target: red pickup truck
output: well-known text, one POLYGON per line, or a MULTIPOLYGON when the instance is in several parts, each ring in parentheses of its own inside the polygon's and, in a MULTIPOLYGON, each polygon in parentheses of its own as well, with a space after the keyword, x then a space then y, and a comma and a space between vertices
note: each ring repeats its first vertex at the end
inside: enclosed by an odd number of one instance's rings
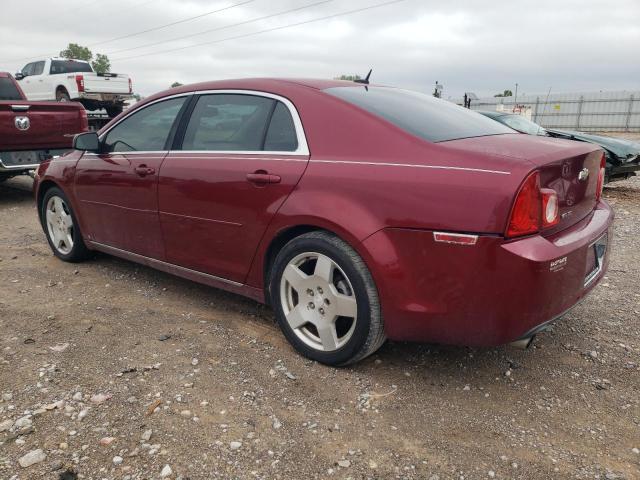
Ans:
POLYGON ((70 102, 29 102, 14 78, 8 73, 0 72, 0 182, 14 176, 27 173, 37 167, 40 162, 52 156, 60 155, 71 148, 74 134, 88 131, 88 123, 86 110, 80 103, 70 102))

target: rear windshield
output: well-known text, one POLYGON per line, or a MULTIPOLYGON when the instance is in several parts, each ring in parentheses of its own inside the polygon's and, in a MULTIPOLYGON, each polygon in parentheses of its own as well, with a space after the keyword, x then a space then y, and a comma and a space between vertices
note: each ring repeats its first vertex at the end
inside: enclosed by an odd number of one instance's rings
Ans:
POLYGON ((77 72, 93 72, 89 63, 76 61, 72 60, 53 60, 51 63, 50 74, 74 73, 77 72))
POLYGON ((335 87, 324 90, 328 93, 357 106, 394 124, 405 131, 431 142, 440 142, 464 138, 515 133, 511 129, 479 114, 451 103, 422 93, 387 87, 356 86, 352 87, 335 87))
POLYGON ((14 83, 11 78, 5 77, 0 77, 0 100, 22 100, 22 96, 14 83))

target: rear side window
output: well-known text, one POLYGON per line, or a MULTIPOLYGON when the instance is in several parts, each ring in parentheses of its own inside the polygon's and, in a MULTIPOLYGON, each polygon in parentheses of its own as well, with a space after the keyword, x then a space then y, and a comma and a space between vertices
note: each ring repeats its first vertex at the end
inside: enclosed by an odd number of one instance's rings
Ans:
POLYGON ((71 60, 54 60, 51 63, 50 74, 77 73, 75 72, 93 72, 89 63, 71 60))
POLYGON ((266 136, 263 150, 270 151, 288 152, 297 150, 298 144, 295 127, 290 111, 282 102, 277 102, 266 136))
POLYGON ((325 92, 341 99, 386 120, 400 128, 418 137, 431 142, 440 142, 464 138, 515 133, 511 129, 482 115, 449 102, 437 99, 429 95, 411 91, 386 87, 364 86, 338 87, 326 89, 325 92))
POLYGON ((258 151, 263 150, 263 141, 274 105, 275 100, 261 96, 237 94, 212 94, 201 96, 198 100, 190 119, 186 130, 182 146, 182 150, 221 151, 258 151))
POLYGON ((180 97, 156 103, 131 114, 119 123, 107 133, 104 143, 103 151, 107 153, 111 152, 160 151, 165 150, 169 134, 184 102, 187 97, 180 97))
POLYGON ((22 96, 14 83, 11 78, 4 77, 0 77, 0 100, 22 100, 22 96))

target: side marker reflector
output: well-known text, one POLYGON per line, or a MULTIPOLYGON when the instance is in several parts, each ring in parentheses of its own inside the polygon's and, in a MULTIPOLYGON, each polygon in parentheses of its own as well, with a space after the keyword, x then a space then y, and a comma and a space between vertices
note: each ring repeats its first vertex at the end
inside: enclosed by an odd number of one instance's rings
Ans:
POLYGON ((435 242, 464 245, 474 245, 477 243, 478 237, 477 235, 462 234, 441 232, 433 232, 435 242))

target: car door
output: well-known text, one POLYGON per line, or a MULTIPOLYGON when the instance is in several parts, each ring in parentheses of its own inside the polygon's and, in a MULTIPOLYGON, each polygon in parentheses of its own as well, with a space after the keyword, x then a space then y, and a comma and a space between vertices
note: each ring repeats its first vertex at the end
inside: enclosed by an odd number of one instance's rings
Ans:
POLYGON ((79 202, 79 211, 88 228, 87 234, 91 241, 155 259, 162 259, 164 255, 158 213, 157 198, 158 174, 188 97, 184 95, 153 102, 134 111, 101 136, 101 152, 96 154, 85 153, 76 165, 75 192, 79 202))
POLYGON ((167 261, 180 266, 240 283, 244 282, 259 242, 273 216, 298 182, 308 163, 309 153, 301 123, 294 105, 284 98, 258 92, 221 92, 201 94, 195 99, 190 117, 184 120, 184 128, 176 143, 177 149, 169 153, 161 167, 158 192, 160 217, 167 261))
POLYGON ((23 78, 18 80, 19 84, 25 95, 28 100, 38 100, 34 96, 35 92, 36 84, 32 82, 31 76, 34 71, 35 61, 24 66, 21 71, 23 78))
POLYGON ((33 69, 31 75, 27 79, 30 84, 32 94, 30 99, 39 101, 46 100, 53 98, 52 96, 48 95, 48 84, 46 81, 46 76, 44 73, 45 61, 39 61, 33 63, 33 69))

